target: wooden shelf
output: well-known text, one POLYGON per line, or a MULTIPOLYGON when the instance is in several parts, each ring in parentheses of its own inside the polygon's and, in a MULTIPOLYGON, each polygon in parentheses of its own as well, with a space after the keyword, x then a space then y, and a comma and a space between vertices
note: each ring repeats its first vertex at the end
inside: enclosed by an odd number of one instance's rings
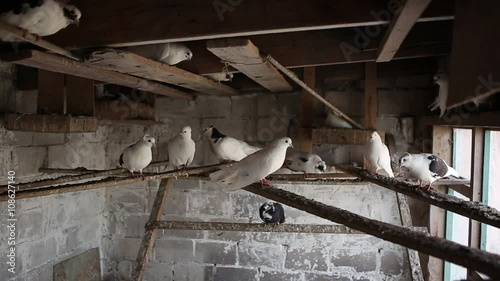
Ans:
MULTIPOLYGON (((352 129, 330 128, 312 128, 312 142, 316 144, 325 144, 348 145, 363 145, 370 139, 370 135, 374 130, 360 129, 352 129)), ((384 142, 385 137, 385 133, 379 130, 378 132, 384 142)))

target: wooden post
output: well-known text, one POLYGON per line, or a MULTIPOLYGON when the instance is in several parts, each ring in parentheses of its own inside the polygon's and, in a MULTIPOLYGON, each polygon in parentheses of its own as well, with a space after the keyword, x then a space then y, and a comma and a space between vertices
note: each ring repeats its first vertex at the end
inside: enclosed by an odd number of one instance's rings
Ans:
POLYGON ((37 109, 38 114, 64 114, 65 92, 65 77, 62 73, 57 73, 40 69, 38 72, 38 88, 37 109))
POLYGON ((90 116, 94 116, 95 110, 94 88, 94 84, 93 80, 70 75, 66 75, 66 101, 67 113, 74 116, 83 115, 90 116))
MULTIPOLYGON (((312 125, 313 115, 314 97, 307 92, 303 88, 302 92, 301 103, 301 111, 300 120, 301 124, 300 135, 300 150, 306 152, 312 152, 312 125)), ((316 67, 308 67, 304 68, 303 77, 304 83, 311 88, 315 90, 316 82, 315 84, 316 74, 316 67)))
MULTIPOLYGON (((483 176, 484 154, 484 129, 475 127, 472 131, 473 131, 472 138, 472 151, 471 174, 471 184, 472 192, 471 201, 482 202, 482 192, 483 176)), ((481 224, 477 221, 473 220, 469 220, 469 247, 476 248, 480 248, 481 234, 481 224)), ((467 272, 468 278, 474 278, 472 269, 468 269, 467 272)))
MULTIPOLYGON (((150 256, 153 248, 158 229, 146 229, 142 242, 140 246, 135 265, 132 275, 132 281, 141 281, 144 279, 144 275, 149 256, 150 256)), ((152 223, 160 220, 163 215, 163 211, 164 209, 167 196, 173 184, 173 179, 165 179, 161 181, 150 216, 149 222, 147 223, 152 223)))
POLYGON ((377 113, 377 104, 378 100, 377 95, 377 64, 374 62, 366 62, 365 65, 365 82, 364 105, 364 111, 365 118, 364 127, 368 129, 376 129, 377 113))

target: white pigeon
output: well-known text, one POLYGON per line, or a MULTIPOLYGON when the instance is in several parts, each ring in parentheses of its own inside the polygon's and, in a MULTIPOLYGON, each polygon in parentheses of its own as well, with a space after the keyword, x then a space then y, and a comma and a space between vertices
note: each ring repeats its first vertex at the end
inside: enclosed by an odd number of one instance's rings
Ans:
POLYGON ((284 163, 284 167, 297 172, 302 172, 306 175, 310 173, 322 173, 326 171, 327 167, 326 163, 323 161, 319 155, 303 152, 292 152, 287 155, 284 163))
POLYGON ((370 139, 365 145, 364 150, 364 156, 371 165, 374 170, 372 171, 377 174, 380 170, 383 175, 390 177, 395 177, 391 167, 391 159, 389 151, 386 145, 382 141, 380 135, 375 131, 370 135, 370 139))
POLYGON ((429 107, 432 111, 436 110, 438 107, 440 110, 440 119, 444 114, 445 112, 447 107, 448 89, 448 76, 444 71, 440 70, 435 76, 434 74, 434 83, 439 85, 439 91, 438 95, 435 100, 429 107))
POLYGON ((234 74, 232 73, 227 73, 221 72, 223 73, 217 73, 204 75, 207 77, 213 80, 218 82, 225 81, 231 81, 234 76, 234 74))
MULTIPOLYGON (((20 28, 27 32, 40 37, 51 35, 56 33, 71 24, 78 25, 81 17, 81 13, 79 9, 72 5, 68 5, 55 0, 24 0, 20 1, 10 0, 1 0, 6 3, 0 4, 0 20, 6 23, 20 28)), ((0 31, 0 40, 9 42, 22 41, 18 37, 0 31)))
POLYGON ((265 177, 281 168, 284 162, 286 155, 287 147, 293 147, 291 138, 285 137, 276 140, 261 150, 223 169, 210 174, 209 176, 212 181, 216 181, 223 190, 230 191, 237 190, 259 181, 263 185, 269 185, 269 183, 265 177))
POLYGON ((168 144, 168 163, 166 167, 167 170, 170 170, 189 167, 194 159, 195 151, 195 142, 191 139, 192 131, 191 126, 187 126, 182 128, 178 135, 171 139, 168 144))
POLYGON ((155 139, 147 134, 143 138, 143 139, 132 145, 126 147, 120 156, 119 160, 120 166, 124 167, 130 171, 132 176, 134 176, 134 171, 139 171, 141 176, 143 176, 142 170, 149 165, 152 160, 152 152, 151 148, 155 145, 155 139))
POLYGON ((185 60, 192 60, 193 54, 189 48, 183 44, 179 43, 160 43, 162 44, 157 44, 134 46, 130 47, 126 49, 128 51, 150 59, 170 65, 175 65, 185 60))
POLYGON ((225 161, 239 161, 248 156, 260 150, 261 148, 252 146, 247 143, 225 135, 221 133, 218 129, 213 126, 209 126, 203 130, 203 136, 209 140, 211 150, 220 160, 225 161))
POLYGON ((419 187, 423 187, 423 183, 428 183, 427 189, 431 189, 433 182, 441 178, 452 177, 458 178, 462 178, 455 169, 451 167, 442 159, 432 154, 426 153, 415 154, 405 153, 400 159, 400 167, 402 171, 410 177, 416 179, 420 181, 419 187))
POLYGON ((327 117, 325 120, 325 125, 326 127, 337 128, 353 128, 351 124, 343 118, 340 116, 336 114, 331 111, 330 110, 327 117))

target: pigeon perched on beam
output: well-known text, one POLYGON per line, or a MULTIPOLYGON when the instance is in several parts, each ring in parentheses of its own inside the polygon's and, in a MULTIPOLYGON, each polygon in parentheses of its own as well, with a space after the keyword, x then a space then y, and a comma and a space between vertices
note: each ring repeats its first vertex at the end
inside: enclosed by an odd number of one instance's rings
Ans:
POLYGON ((183 61, 192 59, 193 54, 189 48, 183 44, 179 43, 160 43, 162 44, 157 44, 134 46, 130 47, 125 50, 147 58, 170 65, 175 65, 183 61))
POLYGON ((331 111, 329 111, 329 112, 326 119, 325 120, 325 125, 326 127, 335 128, 350 128, 352 129, 353 127, 349 122, 340 116, 336 114, 331 111))
POLYGON ((405 153, 400 159, 400 166, 401 170, 410 177, 420 181, 420 188, 426 187, 427 191, 432 188, 432 183, 439 179, 444 178, 453 177, 458 179, 462 178, 456 170, 448 165, 444 160, 432 154, 425 153, 415 154, 405 153), (424 183, 429 184, 424 187, 424 183))
POLYGON ((364 156, 371 165, 375 174, 381 174, 393 178, 394 176, 391 165, 391 159, 389 151, 386 145, 382 141, 380 135, 375 131, 370 135, 370 139, 365 145, 364 150, 364 156))
POLYGON ((262 205, 259 209, 259 213, 260 217, 265 224, 278 224, 276 225, 283 224, 285 221, 285 214, 283 206, 281 204, 274 202, 270 202, 262 205))
POLYGON ((226 161, 239 161, 248 156, 260 150, 261 148, 252 146, 247 143, 225 135, 221 133, 218 129, 213 126, 209 126, 203 130, 203 136, 209 140, 210 147, 213 153, 217 156, 219 160, 226 161))
POLYGON ((432 111, 436 110, 438 107, 440 110, 440 118, 443 116, 447 108, 447 104, 448 92, 449 85, 448 80, 448 76, 444 71, 440 70, 433 78, 434 78, 434 83, 439 85, 439 91, 438 95, 435 100, 429 107, 432 111))
POLYGON ((327 167, 326 163, 323 161, 319 155, 303 152, 292 152, 287 155, 284 163, 284 167, 296 172, 302 172, 306 175, 309 174, 313 174, 322 173, 326 171, 327 167))
POLYGON ((155 145, 155 139, 147 134, 143 138, 143 139, 132 145, 126 147, 120 156, 119 161, 120 166, 125 168, 129 170, 132 176, 134 176, 134 171, 139 171, 141 176, 143 176, 142 170, 149 165, 152 160, 152 152, 151 148, 155 145))
POLYGON ((209 176, 212 181, 216 181, 221 188, 226 191, 232 191, 237 190, 259 181, 263 185, 269 185, 269 181, 264 178, 281 168, 284 162, 286 156, 286 152, 289 147, 293 147, 291 138, 285 137, 274 141, 264 148, 238 162, 236 162, 230 166, 210 174, 209 176))
MULTIPOLYGON (((72 5, 69 5, 59 1, 53 0, 2 0, 0 6, 0 21, 22 29, 26 32, 25 36, 29 33, 39 37, 47 36, 54 34, 72 24, 78 25, 82 15, 79 9, 72 5)), ((13 35, 0 31, 0 40, 10 42, 23 41, 13 35)))
POLYGON ((189 167, 194 159, 195 151, 195 142, 191 139, 192 131, 191 126, 187 126, 182 128, 180 132, 173 138, 169 141, 168 146, 168 163, 165 170, 171 170, 189 167))

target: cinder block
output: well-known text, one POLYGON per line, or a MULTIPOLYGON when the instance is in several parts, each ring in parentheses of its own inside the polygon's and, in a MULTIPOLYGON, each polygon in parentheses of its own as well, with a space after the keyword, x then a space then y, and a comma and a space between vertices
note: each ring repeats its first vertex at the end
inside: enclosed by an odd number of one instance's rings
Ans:
POLYGON ((231 119, 248 118, 254 118, 257 114, 258 108, 257 101, 258 97, 255 95, 247 95, 243 96, 237 96, 231 97, 231 119))
POLYGON ((125 281, 130 280, 132 271, 133 263, 132 261, 118 261, 116 277, 117 279, 117 281, 125 281))
POLYGON ((143 214, 131 214, 123 221, 118 222, 118 224, 124 225, 125 229, 125 231, 123 234, 127 237, 135 237, 139 238, 143 237, 145 230, 145 225, 148 221, 149 219, 149 215, 143 214))
POLYGON ((155 242, 154 252, 153 256, 155 261, 163 262, 188 263, 194 261, 194 242, 187 240, 166 240, 162 239, 155 242))
POLYGON ((137 255, 142 239, 138 238, 117 238, 113 243, 114 252, 113 252, 112 259, 121 260, 136 261, 137 255))
POLYGON ((254 196, 245 191, 238 191, 236 192, 231 192, 230 195, 231 199, 231 203, 233 207, 233 211, 232 218, 237 220, 238 219, 243 219, 250 220, 256 222, 261 222, 259 215, 259 209, 261 205, 269 201, 259 196, 254 196))
POLYGON ((368 272, 376 270, 376 261, 377 257, 375 252, 369 252, 367 251, 359 254, 355 254, 348 252, 342 252, 331 255, 331 261, 334 267, 350 267, 354 268, 358 272, 368 272))
POLYGON ((237 280, 254 281, 258 280, 258 271, 255 269, 232 268, 225 267, 216 267, 214 280, 237 280))
POLYGON ((65 134, 51 133, 44 133, 36 132, 38 133, 34 133, 34 140, 33 144, 37 146, 54 145, 60 145, 65 143, 65 134))
POLYGON ((187 203, 188 193, 181 190, 171 190, 168 195, 166 204, 164 211, 165 214, 168 215, 184 216, 186 215, 187 207, 187 203))
POLYGON ((267 271, 263 270, 260 274, 260 281, 303 281, 303 273, 299 272, 293 273, 287 273, 276 271, 267 271))
POLYGON ((43 212, 41 208, 38 208, 33 210, 24 212, 20 212, 16 214, 17 216, 16 231, 18 240, 22 241, 36 237, 46 235, 47 229, 44 223, 44 216, 43 212))
POLYGON ((38 90, 17 90, 16 93, 16 112, 21 113, 32 114, 36 114, 37 112, 37 102, 38 90))
POLYGON ((47 151, 45 147, 18 147, 14 150, 13 157, 13 163, 16 167, 15 171, 17 175, 21 175, 24 176, 38 174, 38 169, 43 166, 45 160, 47 155, 47 151))
POLYGON ((27 268, 30 269, 38 267, 44 264, 49 262, 56 257, 57 249, 55 237, 50 237, 50 238, 33 243, 29 246, 29 250, 28 259, 26 263, 27 268))
POLYGON ((357 116, 361 116, 364 114, 362 101, 364 95, 363 91, 351 90, 353 91, 329 91, 325 92, 325 98, 350 117, 357 116))
POLYGON ((106 169, 106 154, 104 148, 104 144, 97 144, 80 142, 78 143, 71 143, 63 145, 49 146, 48 149, 48 165, 52 168, 74 168, 83 167, 91 169, 106 169))
POLYGON ((260 118, 257 122, 257 132, 256 137, 259 142, 269 143, 278 138, 287 136, 288 130, 287 130, 290 122, 290 118, 282 115, 278 111, 274 111, 273 116, 269 117, 260 118))
POLYGON ((298 116, 300 111, 301 103, 301 93, 297 92, 293 93, 276 94, 276 107, 280 112, 282 115, 287 116, 298 116))
POLYGON ((172 277, 172 266, 169 264, 160 263, 153 261, 149 261, 146 268, 145 273, 144 280, 146 281, 167 280, 173 280, 172 277))
POLYGON ((160 230, 157 235, 157 239, 203 239, 205 236, 205 231, 201 230, 170 230, 166 229, 164 230, 160 230))
POLYGON ((277 246, 270 244, 263 244, 245 243, 247 242, 238 244, 239 264, 245 266, 256 267, 271 268, 277 270, 283 268, 283 263, 285 259, 286 249, 282 245, 277 246))
POLYGON ((197 217, 204 215, 222 217, 228 217, 232 208, 230 204, 229 198, 229 194, 226 192, 215 192, 200 190, 196 190, 188 193, 188 208, 187 212, 188 216, 197 217))
POLYGON ((402 266, 403 262, 401 252, 403 250, 404 250, 401 246, 400 252, 398 253, 391 251, 383 251, 383 254, 381 258, 380 272, 386 275, 399 275, 403 269, 402 266))
MULTIPOLYGON (((236 245, 234 244, 214 242, 206 242, 196 241, 195 246, 195 262, 200 263, 232 265, 236 264, 236 245)), ((215 280, 221 280, 220 278, 215 280)))
POLYGON ((262 94, 264 95, 259 95, 256 97, 257 101, 257 109, 258 117, 267 117, 271 116, 272 112, 273 109, 276 108, 277 100, 276 102, 277 98, 276 95, 268 94, 262 94))
POLYGON ((205 280, 210 280, 213 276, 213 266, 206 266, 195 264, 173 264, 172 269, 172 280, 194 281, 205 280))
POLYGON ((144 186, 144 183, 134 184, 121 186, 114 188, 107 198, 111 212, 141 213, 145 213, 146 203, 146 194, 144 186))
POLYGON ((317 271, 328 271, 328 248, 313 248, 308 245, 305 247, 300 247, 293 246, 293 248, 288 249, 286 256, 285 267, 288 269, 294 270, 317 271))
POLYGON ((317 273, 305 273, 305 280, 310 281, 333 281, 331 280, 340 281, 351 281, 351 278, 337 275, 332 275, 317 273))

